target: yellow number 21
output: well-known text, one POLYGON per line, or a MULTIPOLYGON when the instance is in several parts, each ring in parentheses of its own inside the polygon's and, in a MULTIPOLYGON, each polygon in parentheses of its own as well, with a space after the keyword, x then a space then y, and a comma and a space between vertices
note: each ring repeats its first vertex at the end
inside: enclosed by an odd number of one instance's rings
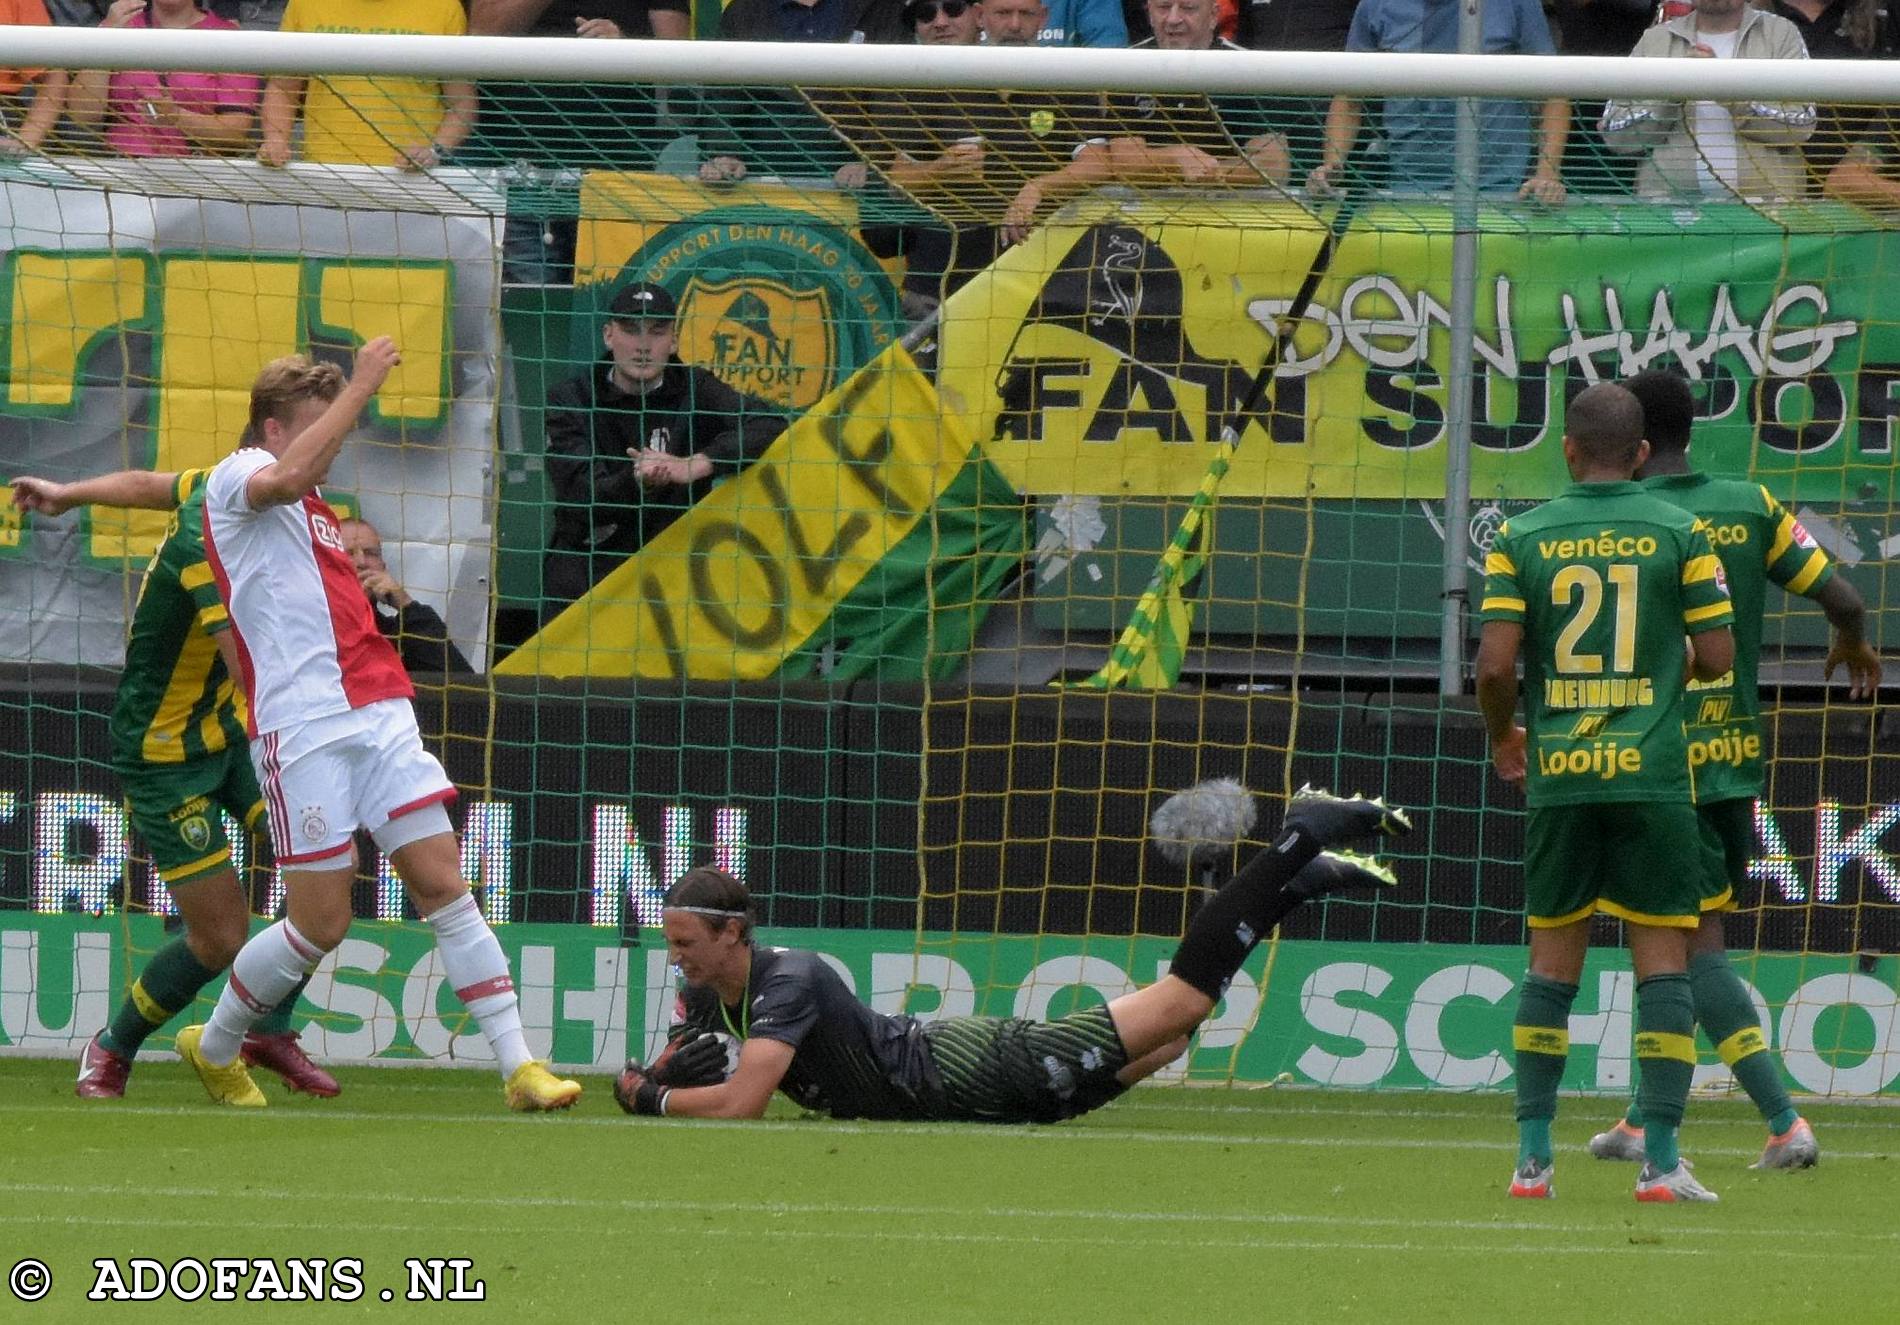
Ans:
MULTIPOLYGON (((1569 564, 1551 580, 1551 599, 1553 606, 1566 607, 1577 597, 1576 611, 1558 635, 1554 660, 1558 672, 1569 674, 1599 674, 1604 672, 1602 654, 1577 652, 1575 647, 1595 622, 1604 602, 1603 577, 1591 565, 1569 564)), ((1612 563, 1606 570, 1615 597, 1612 672, 1625 675, 1635 668, 1638 567, 1631 563, 1612 563)))

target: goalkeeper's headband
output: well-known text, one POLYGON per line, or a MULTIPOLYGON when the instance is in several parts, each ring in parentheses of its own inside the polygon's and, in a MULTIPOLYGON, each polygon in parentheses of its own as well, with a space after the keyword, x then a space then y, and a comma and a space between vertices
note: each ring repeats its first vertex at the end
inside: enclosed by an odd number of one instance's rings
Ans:
POLYGON ((748 911, 675 904, 663 905, 663 910, 684 912, 706 917, 728 919, 744 919, 748 917, 748 911))

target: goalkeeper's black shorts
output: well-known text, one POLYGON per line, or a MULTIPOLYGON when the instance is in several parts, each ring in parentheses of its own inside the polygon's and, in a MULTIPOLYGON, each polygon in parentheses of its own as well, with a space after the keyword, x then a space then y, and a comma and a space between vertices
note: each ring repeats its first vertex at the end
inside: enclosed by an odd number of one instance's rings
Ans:
POLYGON ((948 1018, 925 1025, 924 1035, 942 1084, 942 1117, 949 1120, 1013 1123, 1061 1121, 1096 1109, 1120 1095, 1125 1088, 1115 1077, 1129 1059, 1105 1007, 1096 1006, 1052 1022, 973 1016, 948 1018))

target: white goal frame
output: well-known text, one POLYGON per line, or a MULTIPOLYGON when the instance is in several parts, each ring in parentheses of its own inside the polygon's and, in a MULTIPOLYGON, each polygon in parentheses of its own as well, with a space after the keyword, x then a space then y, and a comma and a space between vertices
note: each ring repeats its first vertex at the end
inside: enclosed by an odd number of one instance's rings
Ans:
POLYGON ((586 41, 562 38, 404 36, 233 31, 209 40, 193 31, 12 27, 6 29, 7 61, 25 67, 133 69, 299 75, 372 74, 561 82, 644 82, 664 84, 914 88, 943 87, 1366 97, 1417 96, 1635 98, 1900 103, 1900 67, 1891 62, 1848 60, 1679 60, 1562 56, 1285 52, 1196 52, 1084 48, 1060 49, 660 40, 586 41))

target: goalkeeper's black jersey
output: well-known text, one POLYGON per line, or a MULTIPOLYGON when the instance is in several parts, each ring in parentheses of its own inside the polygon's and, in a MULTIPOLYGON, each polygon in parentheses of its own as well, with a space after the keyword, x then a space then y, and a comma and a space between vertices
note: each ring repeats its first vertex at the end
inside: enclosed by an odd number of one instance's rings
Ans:
POLYGON ((778 1040, 796 1051, 779 1088, 801 1107, 828 1112, 837 1118, 924 1119, 940 1116, 942 1089, 919 1023, 909 1016, 880 1014, 859 1001, 825 962, 809 951, 756 946, 743 1007, 722 1007, 715 989, 687 987, 682 992, 671 1039, 684 1032, 713 1031, 778 1040))

